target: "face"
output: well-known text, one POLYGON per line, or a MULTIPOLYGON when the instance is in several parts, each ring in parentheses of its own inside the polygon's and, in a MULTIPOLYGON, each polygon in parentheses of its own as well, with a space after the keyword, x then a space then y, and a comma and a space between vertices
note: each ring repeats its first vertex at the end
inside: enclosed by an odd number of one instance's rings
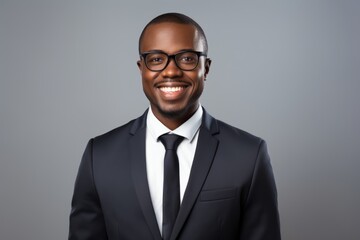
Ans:
MULTIPOLYGON (((150 102, 151 107, 155 116, 162 122, 171 121, 185 122, 195 112, 198 106, 200 97, 204 87, 204 81, 209 70, 211 61, 201 55, 198 66, 194 70, 188 71, 184 71, 177 67, 172 58, 165 69, 159 72, 155 72, 148 69, 145 64, 143 59, 137 62, 142 78, 142 83, 144 92, 150 102)), ((185 50, 203 51, 204 47, 195 27, 191 25, 174 23, 157 23, 149 26, 145 32, 140 46, 141 53, 157 50, 162 51, 170 55, 185 50)))

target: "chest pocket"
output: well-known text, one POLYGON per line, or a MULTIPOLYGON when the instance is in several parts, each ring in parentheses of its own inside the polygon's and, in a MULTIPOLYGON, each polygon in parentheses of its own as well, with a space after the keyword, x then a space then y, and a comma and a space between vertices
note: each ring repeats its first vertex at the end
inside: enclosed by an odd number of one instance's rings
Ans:
POLYGON ((224 189, 219 189, 203 190, 200 194, 200 202, 211 201, 224 200, 234 198, 236 195, 236 189, 234 188, 222 188, 224 189))

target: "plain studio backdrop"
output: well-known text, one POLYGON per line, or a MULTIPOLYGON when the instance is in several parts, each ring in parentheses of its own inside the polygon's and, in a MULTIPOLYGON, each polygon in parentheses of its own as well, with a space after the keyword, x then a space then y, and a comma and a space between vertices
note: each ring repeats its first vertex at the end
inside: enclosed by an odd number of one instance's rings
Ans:
POLYGON ((136 64, 138 57, 137 47, 139 34, 147 22, 161 13, 172 11, 184 13, 192 17, 203 26, 209 41, 209 56, 214 61, 200 102, 212 115, 231 124, 264 138, 268 144, 278 188, 283 240, 352 240, 359 239, 360 193, 360 126, 360 26, 360 1, 323 1, 319 0, 297 1, 198 1, 182 0, 127 1, 113 0, 92 1, 0 0, 0 219, 0 240, 62 240, 67 238, 69 213, 74 181, 83 151, 88 139, 119 126, 140 115, 149 105, 142 91, 141 80, 136 64))

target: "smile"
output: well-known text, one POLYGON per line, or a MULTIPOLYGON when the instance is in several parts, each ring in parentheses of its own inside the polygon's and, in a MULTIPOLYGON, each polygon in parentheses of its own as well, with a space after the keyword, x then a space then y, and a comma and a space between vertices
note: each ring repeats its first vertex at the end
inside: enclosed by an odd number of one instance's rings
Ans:
POLYGON ((181 91, 186 87, 182 87, 178 86, 176 87, 162 87, 158 88, 161 89, 159 90, 165 93, 173 93, 181 91))

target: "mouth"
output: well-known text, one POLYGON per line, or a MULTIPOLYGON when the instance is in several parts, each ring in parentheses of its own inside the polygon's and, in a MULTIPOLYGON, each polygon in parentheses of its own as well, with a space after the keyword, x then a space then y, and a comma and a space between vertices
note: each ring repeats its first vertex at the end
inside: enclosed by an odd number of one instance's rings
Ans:
POLYGON ((189 86, 189 85, 184 83, 174 82, 171 83, 167 82, 168 83, 163 83, 156 86, 160 93, 162 97, 163 98, 167 100, 176 100, 180 98, 185 94, 186 90, 189 86))
POLYGON ((159 87, 159 90, 164 93, 174 93, 182 91, 186 88, 182 86, 170 87, 165 86, 163 87, 159 87))

